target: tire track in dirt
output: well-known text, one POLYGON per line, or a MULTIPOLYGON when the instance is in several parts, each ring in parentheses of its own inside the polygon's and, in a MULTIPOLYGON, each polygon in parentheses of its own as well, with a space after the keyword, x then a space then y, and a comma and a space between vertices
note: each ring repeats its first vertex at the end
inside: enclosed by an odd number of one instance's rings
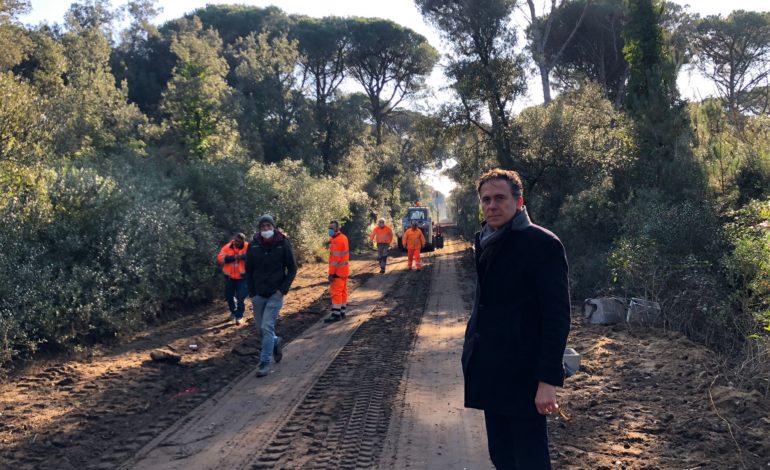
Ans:
POLYGON ((466 324, 470 313, 470 306, 465 297, 473 297, 474 283, 472 271, 468 273, 462 263, 465 253, 470 247, 467 242, 451 238, 440 255, 434 257, 431 287, 426 310, 419 328, 417 341, 409 356, 409 363, 402 380, 383 453, 377 468, 400 470, 405 468, 454 469, 492 469, 487 452, 484 420, 482 411, 464 408, 463 397, 464 382, 460 362, 466 324))
POLYGON ((351 340, 341 351, 253 463, 252 468, 370 468, 376 465, 387 431, 395 397, 424 309, 430 286, 430 266, 421 271, 408 273, 399 280, 393 290, 393 296, 380 304, 375 314, 358 328, 351 340))
POLYGON ((367 324, 380 310, 380 302, 396 283, 400 281, 405 263, 402 259, 392 261, 390 272, 383 276, 376 276, 360 287, 350 296, 348 320, 328 325, 318 322, 287 346, 282 363, 274 367, 275 372, 264 378, 256 378, 253 373, 244 373, 217 394, 165 430, 136 453, 121 468, 151 469, 222 468, 233 469, 249 467, 282 428, 288 416, 301 405, 307 394, 339 353, 349 343, 359 327, 367 324))

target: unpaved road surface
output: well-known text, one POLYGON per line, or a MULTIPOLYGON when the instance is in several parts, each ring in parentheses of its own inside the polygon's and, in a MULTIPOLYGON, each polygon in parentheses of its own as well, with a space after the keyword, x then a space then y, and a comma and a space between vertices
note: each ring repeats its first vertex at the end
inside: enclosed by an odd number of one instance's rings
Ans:
POLYGON ((440 256, 434 258, 430 293, 416 343, 403 378, 396 408, 379 467, 394 469, 479 469, 492 468, 487 453, 483 412, 463 408, 463 382, 460 357, 473 287, 471 276, 464 272, 462 262, 467 244, 454 240, 449 240, 440 256))
MULTIPOLYGON (((318 322, 328 310, 324 265, 304 266, 279 320, 279 333, 288 340, 284 359, 266 379, 254 378, 260 341, 248 325, 238 328, 227 322, 222 303, 108 347, 88 351, 77 357, 36 363, 0 385, 0 468, 28 469, 145 468, 159 469, 252 468, 490 468, 481 412, 462 408, 462 378, 458 359, 472 294, 472 254, 465 243, 452 240, 444 250, 427 257, 427 269, 406 273, 404 257, 393 259, 388 274, 381 276, 372 257, 356 261, 349 319, 329 326, 318 322), (149 351, 166 345, 184 356, 180 366, 148 362, 149 351)), ((770 469, 770 405, 762 392, 739 390, 723 378, 713 353, 676 334, 665 331, 585 325, 576 317, 568 344, 584 354, 582 371, 569 379, 559 397, 570 420, 558 416, 548 422, 555 469, 770 469)))
POLYGON ((332 324, 318 322, 285 347, 283 360, 267 378, 256 378, 251 371, 245 373, 230 387, 201 405, 191 413, 140 450, 124 467, 137 469, 242 468, 325 466, 337 467, 351 462, 355 467, 372 465, 378 435, 383 433, 387 426, 393 397, 423 309, 431 269, 403 274, 392 265, 390 274, 373 278, 353 292, 349 299, 347 320, 332 324))

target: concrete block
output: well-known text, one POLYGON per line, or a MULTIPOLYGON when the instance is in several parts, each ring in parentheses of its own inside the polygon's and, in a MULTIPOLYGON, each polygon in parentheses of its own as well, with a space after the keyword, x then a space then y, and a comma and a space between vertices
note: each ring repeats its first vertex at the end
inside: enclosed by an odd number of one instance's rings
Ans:
POLYGON ((626 319, 628 306, 626 302, 622 299, 614 297, 586 299, 584 305, 584 316, 590 323, 595 324, 608 325, 621 323, 626 319))
POLYGON ((652 327, 662 326, 663 321, 661 308, 659 302, 649 301, 644 299, 632 298, 629 305, 626 318, 626 322, 630 325, 652 327))
POLYGON ((563 362, 565 370, 566 377, 569 377, 579 371, 580 367, 581 359, 581 355, 572 348, 566 348, 564 354, 563 358, 563 362))

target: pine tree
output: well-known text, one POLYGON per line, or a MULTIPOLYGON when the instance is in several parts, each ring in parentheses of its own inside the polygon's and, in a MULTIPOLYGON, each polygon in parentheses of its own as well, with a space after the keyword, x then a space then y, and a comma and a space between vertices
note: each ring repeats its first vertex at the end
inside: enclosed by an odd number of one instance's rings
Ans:
POLYGON ((701 193, 703 186, 703 173, 694 160, 691 149, 692 133, 686 102, 680 99, 676 85, 675 65, 668 55, 662 28, 660 22, 664 4, 659 0, 627 0, 628 18, 624 33, 625 45, 624 54, 629 66, 630 72, 626 98, 626 107, 635 124, 635 135, 637 146, 637 162, 619 187, 639 189, 657 189, 672 200, 679 200, 701 193))
POLYGON ((178 59, 161 104, 161 111, 166 114, 171 138, 181 143, 190 158, 202 160, 214 160, 229 156, 241 156, 238 133, 232 110, 237 108, 233 99, 233 91, 227 84, 225 79, 229 70, 227 63, 222 56, 222 42, 217 32, 212 29, 204 30, 200 20, 196 17, 186 23, 182 31, 176 34, 172 40, 171 49, 178 59))

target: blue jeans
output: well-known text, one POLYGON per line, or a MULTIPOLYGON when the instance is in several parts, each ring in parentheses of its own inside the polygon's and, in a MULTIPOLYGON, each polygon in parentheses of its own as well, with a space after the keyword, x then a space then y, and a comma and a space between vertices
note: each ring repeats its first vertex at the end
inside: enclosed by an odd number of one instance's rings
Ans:
POLYGON ((275 327, 278 316, 283 304, 283 294, 276 292, 271 296, 266 298, 258 295, 254 296, 252 300, 255 322, 261 329, 262 336, 260 362, 265 364, 271 361, 276 342, 281 340, 275 334, 275 327))
POLYGON ((225 294, 230 312, 235 318, 240 319, 243 317, 245 309, 245 300, 248 295, 248 288, 245 279, 232 279, 228 277, 225 281, 225 294))

